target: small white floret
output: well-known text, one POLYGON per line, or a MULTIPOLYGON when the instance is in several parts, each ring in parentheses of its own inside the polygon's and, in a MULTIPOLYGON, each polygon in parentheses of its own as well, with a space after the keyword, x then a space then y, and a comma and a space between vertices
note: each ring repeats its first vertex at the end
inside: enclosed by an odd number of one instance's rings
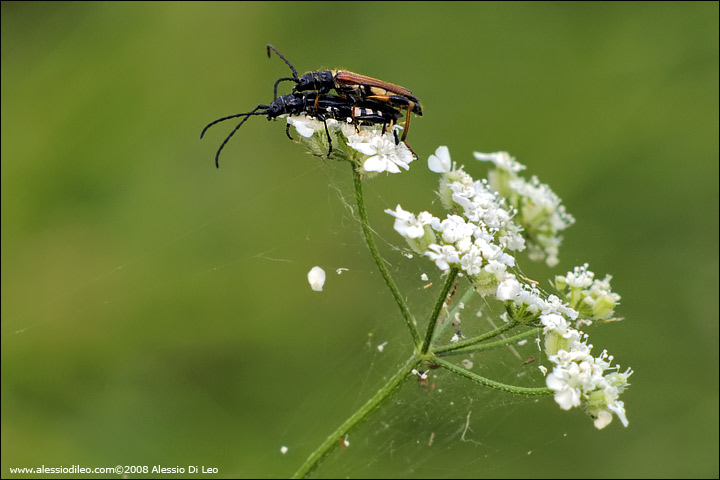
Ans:
POLYGON ((363 169, 367 172, 382 172, 397 173, 401 172, 400 168, 407 170, 409 169, 409 164, 414 160, 414 156, 404 143, 395 144, 394 136, 374 131, 363 135, 351 135, 348 139, 348 146, 369 157, 363 163, 363 169))
POLYGON ((324 130, 324 125, 320 122, 313 118, 306 115, 304 116, 291 116, 287 117, 288 124, 293 125, 298 133, 302 136, 308 138, 313 136, 316 131, 324 130))
POLYGON ((607 411, 603 410, 603 411, 598 412, 597 417, 594 421, 594 426, 599 430, 604 428, 611 423, 613 417, 611 413, 607 411))
POLYGON ((449 151, 447 146, 441 146, 436 149, 434 154, 430 155, 428 162, 428 166, 430 170, 436 173, 446 173, 450 171, 452 166, 449 151))

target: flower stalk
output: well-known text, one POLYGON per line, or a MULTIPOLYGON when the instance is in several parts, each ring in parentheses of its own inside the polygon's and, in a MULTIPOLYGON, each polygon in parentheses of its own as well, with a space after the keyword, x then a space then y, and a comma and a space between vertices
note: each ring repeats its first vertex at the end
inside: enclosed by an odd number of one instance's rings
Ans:
POLYGON ((530 396, 535 396, 550 395, 554 392, 550 389, 545 387, 537 388, 519 387, 505 384, 491 380, 476 374, 443 359, 439 358, 435 358, 432 362, 452 372, 469 379, 481 385, 508 393, 530 396))
POLYGON ((409 310, 404 298, 397 287, 378 250, 370 227, 366 210, 363 192, 361 174, 358 168, 353 164, 351 164, 353 174, 356 199, 360 221, 363 232, 369 251, 399 308, 409 330, 413 338, 414 345, 420 345, 420 336, 413 317, 409 310))
POLYGON ((421 349, 421 354, 426 354, 430 348, 438 318, 441 310, 448 300, 448 296, 458 274, 459 268, 452 268, 449 273, 444 284, 440 294, 438 297, 429 321, 424 342, 421 349))
MULTIPOLYGON (((525 339, 538 336, 542 331, 542 329, 536 328, 504 339, 493 342, 483 343, 473 342, 470 346, 464 345, 461 349, 457 344, 453 344, 437 348, 433 350, 434 354, 442 357, 446 356, 461 355, 489 350, 506 346, 511 345, 525 339)), ((501 334, 500 328, 474 338, 469 340, 475 340, 481 337, 485 340, 501 334)))

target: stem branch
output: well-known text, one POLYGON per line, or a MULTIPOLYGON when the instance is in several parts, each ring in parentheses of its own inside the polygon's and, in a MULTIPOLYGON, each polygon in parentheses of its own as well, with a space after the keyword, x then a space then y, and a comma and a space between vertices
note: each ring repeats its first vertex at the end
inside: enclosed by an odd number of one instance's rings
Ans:
POLYGON ((442 290, 437 300, 429 321, 424 342, 422 346, 421 353, 423 354, 427 353, 430 347, 437 322, 437 319, 458 274, 458 268, 452 268, 449 273, 442 290))
POLYGON ((510 345, 520 340, 534 336, 541 332, 542 328, 535 328, 524 332, 501 340, 481 344, 477 344, 459 349, 452 349, 453 345, 439 348, 433 352, 435 354, 441 357, 455 355, 459 355, 493 349, 509 345, 510 345))
POLYGON ((415 345, 420 345, 420 336, 413 318, 405 301, 390 274, 377 248, 369 223, 365 206, 361 180, 361 175, 358 169, 354 163, 350 162, 353 171, 356 200, 362 228, 367 245, 374 260, 394 298, 410 331, 415 345))
POLYGON ((502 333, 513 328, 518 325, 518 322, 511 321, 484 334, 465 340, 434 349, 434 353, 443 353, 471 346, 501 334, 502 333))
POLYGON ((454 373, 469 379, 484 386, 510 393, 529 396, 540 395, 549 395, 554 393, 550 388, 544 387, 537 388, 519 387, 498 382, 485 378, 440 358, 434 358, 432 362, 445 368, 454 373))

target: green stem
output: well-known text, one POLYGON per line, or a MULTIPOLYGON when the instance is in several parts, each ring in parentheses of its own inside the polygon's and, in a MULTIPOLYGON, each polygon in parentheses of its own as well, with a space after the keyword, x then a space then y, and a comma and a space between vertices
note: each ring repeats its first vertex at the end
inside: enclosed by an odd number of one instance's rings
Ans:
POLYGON ((488 350, 505 346, 512 344, 520 340, 534 336, 541 332, 542 328, 535 328, 511 337, 493 342, 478 344, 468 347, 456 350, 452 350, 448 347, 453 347, 454 345, 443 347, 436 350, 433 353, 440 357, 456 355, 460 355, 477 352, 488 350))
POLYGON ((512 321, 479 336, 441 347, 434 350, 434 353, 442 353, 471 346, 501 334, 502 333, 513 328, 518 325, 518 322, 512 321))
POLYGON ((437 300, 429 321, 424 342, 422 346, 421 353, 425 355, 428 351, 432 342, 433 336, 437 322, 437 319, 443 306, 454 283, 458 273, 458 268, 452 268, 449 273, 442 290, 437 300))
POLYGON ((520 387, 509 385, 494 381, 478 375, 440 358, 434 358, 432 362, 454 373, 469 379, 484 386, 509 393, 529 396, 538 395, 549 395, 554 392, 546 387, 534 388, 520 387))
POLYGON ((321 444, 319 448, 315 450, 293 476, 292 478, 306 478, 334 448, 338 447, 346 435, 356 428, 373 413, 396 393, 407 379, 411 377, 411 370, 420 363, 420 359, 414 354, 388 381, 371 399, 350 417, 321 444))
POLYGON ((390 274, 377 248, 369 223, 365 206, 361 180, 361 175, 355 164, 351 162, 351 166, 353 170, 356 199, 362 227, 367 245, 374 260, 394 298, 411 333, 415 345, 420 345, 420 335, 418 331, 413 318, 405 301, 390 274))
POLYGON ((460 299, 456 305, 453 309, 449 311, 445 320, 435 329, 434 338, 433 340, 437 340, 443 333, 452 322, 455 316, 460 310, 461 308, 465 308, 470 299, 475 292, 475 288, 471 285, 465 292, 460 299))

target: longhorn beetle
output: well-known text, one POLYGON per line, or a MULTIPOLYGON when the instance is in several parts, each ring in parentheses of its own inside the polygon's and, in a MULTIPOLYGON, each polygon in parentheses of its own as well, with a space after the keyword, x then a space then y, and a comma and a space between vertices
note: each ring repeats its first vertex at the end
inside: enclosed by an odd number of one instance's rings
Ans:
POLYGON ((407 88, 381 80, 344 70, 324 70, 312 71, 299 76, 293 65, 272 45, 267 44, 267 53, 270 58, 272 50, 286 63, 293 73, 293 77, 284 77, 277 80, 274 86, 274 98, 277 98, 277 89, 279 82, 290 81, 296 82, 292 92, 299 92, 312 90, 321 95, 326 93, 333 89, 340 95, 348 98, 353 102, 368 100, 385 103, 395 108, 403 108, 407 110, 405 129, 402 136, 403 142, 408 134, 411 111, 422 117, 422 108, 419 100, 407 88))
MULTIPOLYGON (((332 152, 332 142, 327 125, 327 119, 333 119, 359 125, 394 125, 401 115, 399 111, 388 105, 378 102, 368 101, 356 103, 349 99, 332 95, 319 95, 315 93, 293 93, 280 97, 276 97, 270 105, 261 104, 249 112, 230 115, 218 119, 208 124, 203 130, 200 139, 210 127, 218 123, 235 118, 244 117, 224 140, 217 151, 215 159, 216 167, 219 167, 219 155, 229 140, 250 116, 266 115, 269 121, 285 114, 296 115, 304 113, 323 122, 329 145, 328 158, 332 152)), ((286 127, 286 135, 292 140, 289 131, 290 123, 286 127)), ((396 138, 396 144, 400 141, 396 138)))

